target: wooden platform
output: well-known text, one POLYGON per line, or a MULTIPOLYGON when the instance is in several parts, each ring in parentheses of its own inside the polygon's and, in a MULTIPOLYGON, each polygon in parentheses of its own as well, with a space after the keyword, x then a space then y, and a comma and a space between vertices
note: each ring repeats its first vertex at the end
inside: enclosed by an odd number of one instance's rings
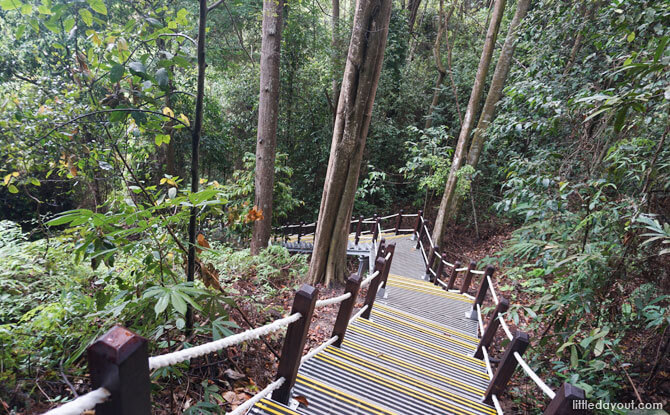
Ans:
POLYGON ((358 318, 350 324, 341 348, 329 347, 301 366, 292 396, 305 397, 307 406, 292 399, 290 408, 265 398, 252 409, 250 414, 299 414, 330 415, 371 414, 382 415, 403 414, 410 415, 423 414, 496 415, 495 409, 481 402, 490 378, 483 360, 472 357, 479 340, 477 322, 464 316, 472 306, 472 300, 462 295, 445 291, 422 279, 425 269, 423 258, 408 236, 385 235, 387 242, 396 242, 396 249, 385 293, 375 304, 370 319, 358 318))

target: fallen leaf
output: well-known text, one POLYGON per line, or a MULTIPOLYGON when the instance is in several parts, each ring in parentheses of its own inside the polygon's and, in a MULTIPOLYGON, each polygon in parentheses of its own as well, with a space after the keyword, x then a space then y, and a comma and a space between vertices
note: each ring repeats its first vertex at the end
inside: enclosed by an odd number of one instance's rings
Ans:
POLYGON ((224 375, 232 380, 238 380, 246 378, 246 375, 229 368, 224 373, 224 375))
POLYGON ((237 393, 233 391, 226 391, 222 396, 225 401, 229 403, 233 403, 235 400, 237 396, 237 393))
POLYGON ((306 407, 308 407, 308 401, 306 397, 304 396, 295 396, 294 399, 306 407))

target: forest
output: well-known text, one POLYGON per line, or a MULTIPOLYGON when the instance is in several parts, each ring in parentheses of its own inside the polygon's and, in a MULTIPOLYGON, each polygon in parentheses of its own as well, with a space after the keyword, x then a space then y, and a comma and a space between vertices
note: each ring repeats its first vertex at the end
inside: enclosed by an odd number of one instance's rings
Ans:
MULTIPOLYGON (((321 296, 339 295, 359 264, 346 252, 357 219, 404 213, 426 218, 437 257, 480 268, 493 265, 498 293, 510 301, 505 316, 512 329, 529 333, 527 364, 554 390, 569 382, 584 391, 587 401, 600 403, 635 402, 656 405, 660 412, 593 409, 593 413, 664 413, 670 410, 670 2, 666 0, 0 0, 0 414, 41 414, 92 390, 86 349, 117 324, 147 339, 150 355, 170 353, 254 329, 288 314, 294 294, 303 283, 319 288, 321 296), (314 223, 311 255, 292 252, 280 243, 287 225, 314 223)), ((234 410, 275 380, 284 335, 278 332, 207 356, 151 371, 153 414, 221 414, 234 410)), ((547 403, 531 379, 516 371, 500 400, 504 413, 541 414, 547 403)), ((312 348, 327 340, 338 310, 330 306, 316 312, 306 344, 312 348)), ((510 341, 497 339, 488 348, 491 355, 501 357, 510 341)), ((482 313, 491 313, 497 303, 482 303, 482 313)))

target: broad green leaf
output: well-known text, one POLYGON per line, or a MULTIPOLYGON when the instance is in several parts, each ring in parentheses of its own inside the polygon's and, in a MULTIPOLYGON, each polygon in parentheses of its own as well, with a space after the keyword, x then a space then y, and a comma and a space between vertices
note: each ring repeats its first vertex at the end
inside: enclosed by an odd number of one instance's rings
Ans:
POLYGON ((165 88, 168 86, 169 79, 169 75, 167 69, 163 68, 161 68, 156 71, 155 77, 160 87, 165 88))
POLYGON ((171 302, 173 306, 180 314, 185 315, 187 310, 187 306, 181 294, 177 292, 173 291, 171 294, 171 302))
POLYGON ((630 42, 632 42, 635 38, 636 37, 635 32, 631 32, 627 37, 627 41, 630 42))
POLYGON ((13 194, 15 194, 19 192, 18 188, 14 185, 9 185, 8 188, 9 192, 13 194))
POLYGON ((0 7, 4 10, 14 10, 22 7, 23 5, 21 1, 17 0, 0 0, 0 7))
POLYGON ((145 74, 146 73, 146 69, 145 65, 141 62, 137 61, 133 61, 135 62, 132 62, 128 65, 132 72, 139 73, 145 74))
POLYGON ((120 64, 115 64, 110 70, 110 81, 114 83, 119 82, 122 78, 125 71, 125 68, 120 64))
POLYGON ((576 368, 578 365, 578 354, 577 349, 575 345, 572 345, 571 348, 571 359, 570 357, 571 362, 571 366, 572 368, 576 368))
POLYGON ((25 24, 20 24, 22 25, 19 25, 15 33, 16 39, 19 40, 22 38, 25 32, 26 28, 27 28, 25 24))
POLYGON ((604 342, 606 338, 602 337, 600 338, 599 338, 594 347, 594 354, 596 357, 601 355, 603 353, 605 344, 604 342))
POLYGON ((83 8, 79 9, 79 14, 84 22, 88 26, 92 26, 93 20, 93 16, 91 12, 87 9, 83 8))
POLYGON ((107 15, 107 9, 103 0, 87 0, 87 2, 92 9, 98 13, 105 15, 107 15))
POLYGON ((156 304, 155 305, 154 310, 157 316, 161 313, 166 309, 170 299, 170 296, 168 292, 164 292, 159 298, 156 304))

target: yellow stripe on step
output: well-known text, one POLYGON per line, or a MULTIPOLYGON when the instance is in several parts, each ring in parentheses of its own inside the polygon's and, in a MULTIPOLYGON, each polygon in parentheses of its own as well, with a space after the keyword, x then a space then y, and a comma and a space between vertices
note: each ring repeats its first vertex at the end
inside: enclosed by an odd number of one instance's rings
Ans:
POLYGON ((365 319, 359 319, 358 322, 372 326, 378 329, 392 334, 415 342, 434 349, 439 350, 447 354, 457 357, 462 360, 467 361, 485 367, 485 363, 480 360, 462 353, 457 352, 434 344, 403 333, 399 331, 392 329, 365 319))
POLYGON ((384 353, 378 352, 365 346, 358 344, 348 340, 344 340, 343 344, 360 352, 368 354, 382 360, 388 361, 393 364, 425 375, 451 385, 460 390, 483 396, 484 392, 484 389, 474 387, 443 375, 435 373, 431 371, 418 366, 388 355, 384 353))
MULTIPOLYGON (((262 398, 264 399, 261 399, 260 403, 271 406, 280 410, 285 414, 287 413, 293 415, 300 415, 299 413, 292 410, 288 408, 281 406, 275 402, 266 398, 262 398)), ((263 408, 267 410, 269 409, 265 408, 263 408)), ((277 412, 272 412, 275 413, 279 413, 277 412)), ((257 406, 259 405, 257 402, 257 406)))
MULTIPOLYGON (((457 369, 481 378, 488 382, 490 379, 487 374, 472 369, 466 366, 434 355, 415 348, 387 338, 374 333, 359 327, 350 325, 348 329, 363 335, 371 337, 385 343, 389 344, 432 360, 457 369)), ((350 344, 346 338, 342 344, 350 344)))
MULTIPOLYGON (((388 376, 420 388, 432 393, 451 400, 460 404, 479 411, 488 411, 489 408, 481 404, 471 401, 471 400, 455 394, 438 388, 434 386, 419 380, 392 370, 387 368, 375 366, 373 363, 351 354, 345 351, 331 347, 326 348, 327 353, 330 353, 347 360, 357 365, 381 372, 388 376)), ((371 372, 370 376, 375 376, 371 372)))
POLYGON ((417 325, 388 315, 384 313, 381 313, 373 309, 372 313, 382 318, 387 319, 393 321, 417 331, 439 338, 451 343, 458 344, 462 346, 473 350, 477 348, 475 345, 456 339, 454 339, 448 335, 437 333, 429 329, 424 328, 417 325))
POLYGON ((337 389, 332 388, 322 383, 299 374, 297 376, 297 382, 330 396, 334 398, 379 415, 398 415, 396 412, 392 412, 374 404, 362 400, 354 396, 337 389))
POLYGON ((429 321, 422 318, 419 318, 411 314, 402 312, 402 311, 386 306, 380 303, 375 303, 373 313, 377 310, 381 310, 401 316, 407 319, 412 320, 424 325, 432 327, 443 332, 447 332, 464 339, 469 340, 477 344, 480 341, 476 337, 470 336, 455 330, 450 329, 435 323, 429 321))
MULTIPOLYGON (((372 374, 364 372, 354 367, 325 355, 316 355, 315 358, 322 361, 361 377, 384 386, 385 388, 394 390, 401 393, 411 396, 426 403, 463 415, 475 415, 474 413, 450 404, 442 402, 427 394, 407 388, 402 385, 387 379, 381 378, 372 374)), ((490 412, 491 414, 495 414, 495 412, 490 412)))
POLYGON ((426 294, 447 298, 471 304, 473 300, 455 293, 453 294, 443 291, 439 292, 434 290, 419 288, 396 282, 389 281, 387 283, 388 286, 391 286, 409 290, 419 292, 426 294))

